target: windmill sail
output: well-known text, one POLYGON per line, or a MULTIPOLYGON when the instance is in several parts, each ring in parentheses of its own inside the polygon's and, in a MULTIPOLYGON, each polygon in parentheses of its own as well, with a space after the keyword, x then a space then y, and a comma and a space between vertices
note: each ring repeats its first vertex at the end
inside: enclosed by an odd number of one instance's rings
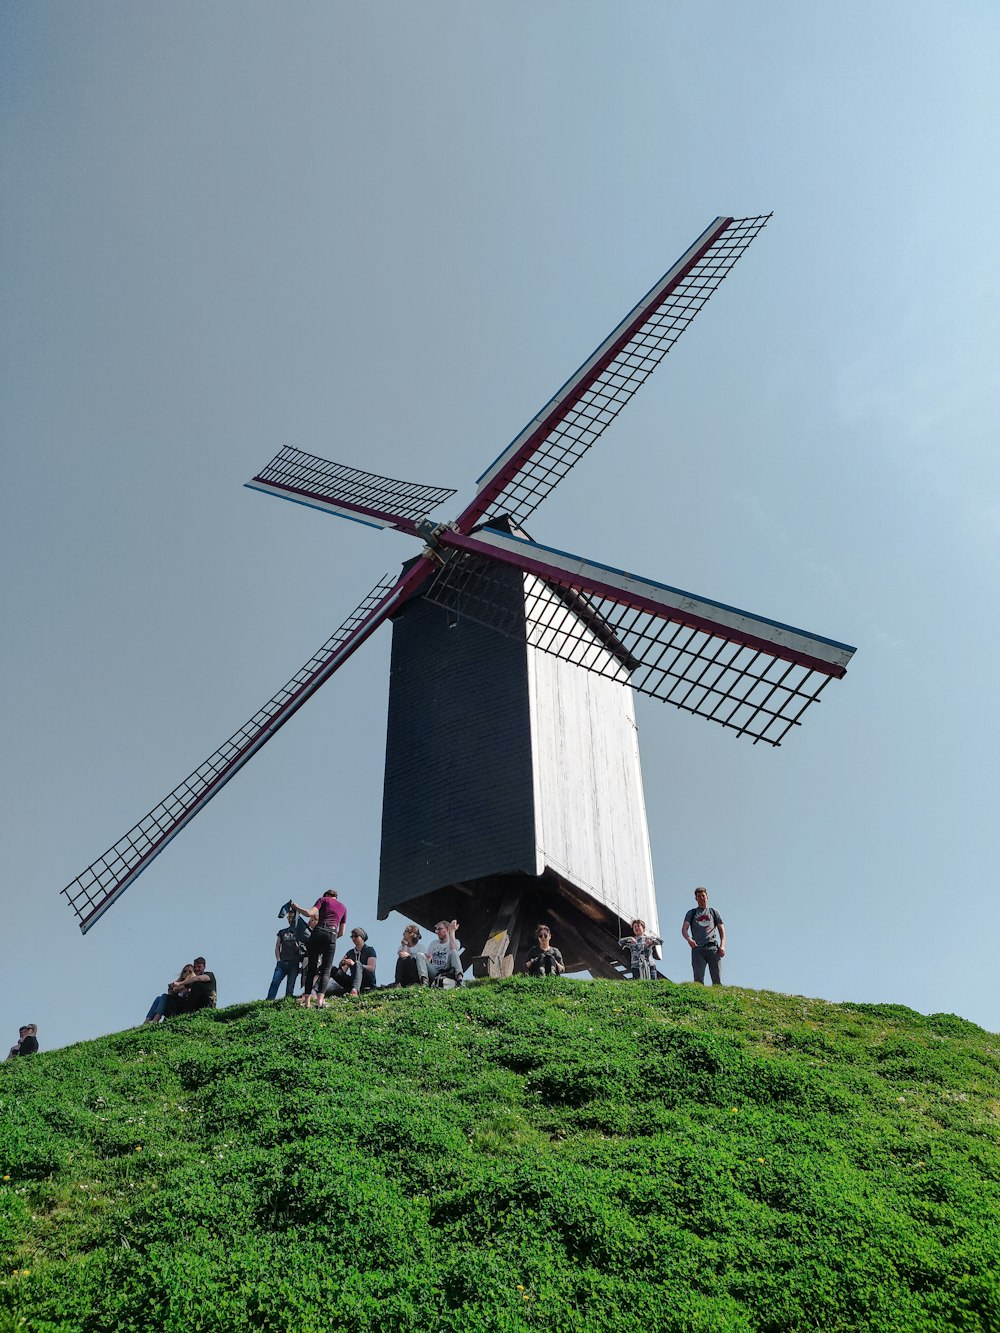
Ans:
POLYGON ((398 604, 406 580, 385 576, 336 631, 293 677, 244 725, 120 839, 61 891, 78 917, 81 930, 85 934, 173 838, 360 645, 398 604))
POLYGON ((416 535, 416 524, 445 500, 456 494, 455 490, 401 481, 333 462, 286 446, 245 486, 378 528, 391 527, 416 535))
POLYGON ((769 220, 769 215, 741 219, 717 218, 478 479, 478 494, 455 523, 465 533, 479 522, 508 514, 515 523, 523 523, 594 443, 674 345, 769 220))
POLYGON ((844 675, 854 648, 634 575, 603 566, 488 527, 468 537, 449 532, 441 533, 442 544, 457 549, 424 592, 428 600, 507 634, 525 634, 529 645, 630 685, 634 689, 769 744, 778 745, 831 680, 844 675), (526 624, 513 624, 501 598, 491 596, 497 563, 517 566, 526 574, 526 624))

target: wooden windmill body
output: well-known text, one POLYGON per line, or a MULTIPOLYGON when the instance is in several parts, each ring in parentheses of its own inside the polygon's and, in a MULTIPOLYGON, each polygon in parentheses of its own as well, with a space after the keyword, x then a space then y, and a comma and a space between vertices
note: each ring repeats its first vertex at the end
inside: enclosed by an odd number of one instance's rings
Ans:
MULTIPOLYGON (((656 934, 657 914, 632 690, 622 688, 629 676, 627 654, 593 636, 594 651, 603 655, 609 675, 598 675, 530 645, 522 628, 507 636, 420 596, 409 601, 393 622, 378 917, 397 909, 429 928, 440 918, 459 918, 468 958, 487 957, 479 971, 509 970, 529 946, 536 922, 550 921, 568 968, 613 976, 618 939, 637 916, 656 934)), ((525 621, 539 595, 537 579, 509 566, 502 574, 501 603, 514 620, 525 621)))

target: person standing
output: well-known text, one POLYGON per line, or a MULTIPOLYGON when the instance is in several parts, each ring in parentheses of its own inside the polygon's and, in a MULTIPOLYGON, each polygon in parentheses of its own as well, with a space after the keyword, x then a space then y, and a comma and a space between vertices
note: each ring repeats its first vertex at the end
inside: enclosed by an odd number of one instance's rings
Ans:
POLYGON ((282 980, 285 980, 285 997, 293 996, 295 987, 306 951, 305 939, 307 931, 304 924, 294 908, 289 907, 286 914, 287 924, 277 932, 275 944, 275 968, 266 998, 270 1000, 275 999, 282 980))
POLYGON ((657 956, 655 951, 662 943, 662 939, 655 935, 646 933, 646 923, 641 919, 636 919, 631 922, 632 934, 619 940, 620 947, 630 950, 630 963, 633 979, 656 979, 655 961, 657 956))
POLYGON ((721 985, 721 960, 726 954, 726 935, 724 922, 719 912, 708 905, 708 891, 703 887, 697 887, 694 892, 696 906, 685 914, 681 934, 690 947, 694 982, 703 984, 707 965, 714 985, 721 985))
POLYGON ((318 1008, 324 1008, 336 949, 336 941, 343 936, 346 922, 347 908, 339 901, 336 890, 327 889, 310 909, 292 901, 290 906, 307 918, 312 931, 308 942, 305 969, 303 975, 304 990, 303 1001, 306 1007, 311 1007, 314 997, 318 1008))
POLYGON ((540 924, 535 931, 536 943, 529 952, 526 962, 526 972, 532 976, 559 976, 566 970, 561 952, 551 944, 551 930, 546 924, 540 924))

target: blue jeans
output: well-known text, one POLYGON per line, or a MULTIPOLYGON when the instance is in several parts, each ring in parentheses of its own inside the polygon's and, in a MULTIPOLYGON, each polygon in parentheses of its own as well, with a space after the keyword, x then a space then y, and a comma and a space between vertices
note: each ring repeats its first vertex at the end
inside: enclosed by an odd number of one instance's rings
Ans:
POLYGON ((154 1022, 161 1020, 165 1017, 165 1006, 168 994, 164 993, 155 998, 146 1016, 145 1022, 154 1022))
POLYGON ((300 968, 300 960, 295 960, 288 962, 277 962, 266 998, 271 1001, 276 997, 282 978, 286 979, 285 997, 293 995, 300 968))

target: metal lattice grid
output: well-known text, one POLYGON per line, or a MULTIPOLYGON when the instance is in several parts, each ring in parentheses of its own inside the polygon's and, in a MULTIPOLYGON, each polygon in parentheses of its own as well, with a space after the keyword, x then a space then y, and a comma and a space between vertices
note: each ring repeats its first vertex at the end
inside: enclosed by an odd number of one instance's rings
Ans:
POLYGON ((320 458, 286 445, 253 480, 338 504, 352 506, 388 516, 398 515, 416 522, 422 519, 442 502, 456 494, 455 490, 393 479, 320 458))
POLYGON ((517 523, 525 521, 601 435, 678 340, 769 220, 770 215, 735 220, 654 310, 621 347, 581 385, 568 410, 561 415, 506 487, 495 497, 483 514, 486 521, 507 514, 517 523))
POLYGON ((282 726, 330 674, 330 662, 397 583, 395 576, 385 576, 338 629, 308 661, 251 719, 180 783, 141 820, 62 891, 85 931, 186 823, 206 804, 250 757, 282 726))
POLYGON ((778 746, 830 681, 830 676, 740 642, 721 627, 718 634, 583 591, 570 585, 524 574, 524 616, 515 613, 500 592, 500 565, 486 557, 464 554, 449 559, 423 595, 459 618, 463 616, 597 674, 631 685, 633 689, 759 741, 778 746))

